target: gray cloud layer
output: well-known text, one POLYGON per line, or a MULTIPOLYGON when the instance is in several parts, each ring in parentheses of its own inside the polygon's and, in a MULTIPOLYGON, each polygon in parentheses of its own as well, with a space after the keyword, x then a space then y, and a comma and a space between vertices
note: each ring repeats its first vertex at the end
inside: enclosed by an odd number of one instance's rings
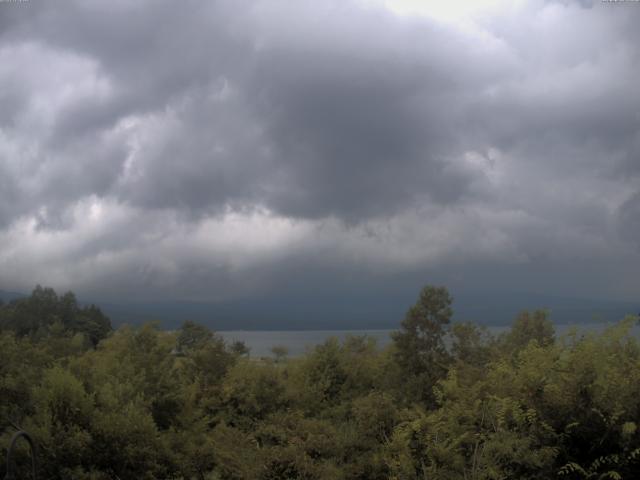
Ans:
POLYGON ((32 1, 0 4, 0 286, 16 290, 40 282, 106 296, 220 299, 304 284, 326 286, 391 279, 398 275, 474 288, 512 288, 631 298, 638 294, 635 270, 640 256, 640 94, 636 84, 640 66, 640 7, 635 4, 540 2, 497 8, 462 22, 398 14, 372 1, 285 2, 277 0, 200 2, 32 1))

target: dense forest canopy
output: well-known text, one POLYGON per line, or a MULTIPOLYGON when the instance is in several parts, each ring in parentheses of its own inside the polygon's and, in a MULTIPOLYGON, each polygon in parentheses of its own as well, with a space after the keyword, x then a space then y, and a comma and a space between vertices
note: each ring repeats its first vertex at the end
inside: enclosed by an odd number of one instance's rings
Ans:
POLYGON ((27 336, 33 339, 46 338, 55 332, 71 332, 82 335, 94 347, 111 332, 112 328, 110 321, 96 305, 80 307, 73 292, 68 292, 59 297, 52 288, 44 288, 38 285, 33 291, 29 297, 16 299, 5 305, 0 304, 0 329, 13 331, 18 336, 23 337, 27 336))
MULTIPOLYGON (((163 331, 153 324, 112 330, 109 319, 96 306, 81 307, 72 292, 59 296, 51 289, 37 287, 30 296, 0 305, 0 413, 1 437, 4 447, 18 427, 31 433, 39 446, 40 478, 55 479, 403 479, 632 479, 640 475, 640 344, 630 331, 638 318, 629 316, 600 335, 573 333, 557 339, 546 311, 524 312, 516 318, 510 331, 496 337, 472 323, 451 323, 453 301, 446 288, 426 286, 407 313, 389 347, 381 350, 370 337, 349 337, 341 343, 331 338, 302 357, 289 357, 284 347, 274 346, 272 358, 253 358, 243 344, 228 345, 218 334, 201 325, 188 321, 176 332, 163 331)), ((21 449, 16 463, 26 471, 28 451, 21 449)))

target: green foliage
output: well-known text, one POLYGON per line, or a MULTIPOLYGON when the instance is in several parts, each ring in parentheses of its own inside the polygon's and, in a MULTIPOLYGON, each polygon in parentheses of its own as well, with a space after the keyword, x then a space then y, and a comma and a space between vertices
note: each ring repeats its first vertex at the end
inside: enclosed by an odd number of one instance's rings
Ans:
MULTIPOLYGON (((640 476, 640 346, 632 330, 637 319, 630 317, 598 335, 568 335, 556 340, 546 312, 522 313, 511 330, 497 339, 470 323, 449 325, 452 301, 445 288, 426 287, 394 336, 394 343, 382 351, 370 337, 348 337, 342 342, 332 338, 302 356, 288 356, 283 348, 273 348, 274 358, 252 359, 243 345, 227 345, 221 337, 203 326, 188 321, 176 332, 165 332, 151 324, 92 335, 90 326, 99 316, 95 310, 80 308, 71 293, 58 297, 52 290, 37 287, 31 298, 0 307, 0 441, 5 447, 16 428, 25 428, 36 438, 40 449, 41 478, 94 480, 119 479, 231 480, 350 479, 358 480, 409 479, 476 480, 519 479, 632 479, 640 476)), ((19 449, 19 466, 29 460, 26 449, 19 449)))
POLYGON ((396 348, 395 353, 396 361, 402 369, 406 379, 406 384, 409 388, 409 394, 423 401, 430 406, 434 405, 433 388, 438 381, 445 377, 450 360, 450 356, 445 347, 444 338, 447 332, 452 314, 451 304, 452 299, 445 287, 425 286, 421 292, 417 302, 407 313, 401 324, 401 331, 395 332, 392 336, 396 348))
POLYGON ((73 292, 68 292, 59 297, 52 288, 44 288, 38 285, 29 297, 14 300, 8 304, 0 304, 0 330, 11 331, 21 337, 28 337, 40 339, 59 336, 63 333, 67 333, 71 336, 78 333, 86 336, 88 342, 94 347, 103 339, 107 337, 112 330, 110 320, 94 305, 83 307, 79 306, 73 292))
POLYGON ((179 334, 176 343, 176 351, 180 354, 186 354, 192 351, 203 348, 213 340, 214 334, 206 327, 195 323, 191 321, 185 321, 179 331, 179 334))
POLYGON ((286 408, 287 402, 285 395, 285 387, 282 375, 279 369, 270 364, 262 365, 246 360, 238 363, 231 368, 225 379, 223 389, 222 398, 226 420, 228 424, 248 430, 254 429, 258 421, 264 420, 270 414, 286 408))
POLYGON ((289 350, 284 346, 278 345, 271 347, 271 352, 272 352, 275 358, 276 362, 281 362, 285 360, 289 353, 289 350))
POLYGON ((229 346, 229 350, 235 355, 240 357, 241 356, 247 356, 250 354, 250 350, 247 346, 243 341, 235 341, 229 346))
POLYGON ((535 310, 532 314, 527 311, 523 311, 516 319, 512 327, 511 331, 504 336, 502 347, 513 351, 517 351, 525 347, 532 341, 534 341, 543 346, 549 345, 553 343, 555 338, 555 333, 553 325, 548 316, 548 312, 543 310, 535 310))

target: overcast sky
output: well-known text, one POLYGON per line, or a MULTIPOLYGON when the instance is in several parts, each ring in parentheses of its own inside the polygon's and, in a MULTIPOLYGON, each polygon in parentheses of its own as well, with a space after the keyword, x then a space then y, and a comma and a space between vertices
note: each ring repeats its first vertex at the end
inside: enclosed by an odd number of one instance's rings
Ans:
POLYGON ((0 2, 0 289, 29 291, 37 282, 93 298, 136 300, 222 300, 265 297, 286 292, 353 291, 359 301, 395 289, 434 283, 465 291, 501 290, 634 300, 640 293, 640 3, 587 1, 478 2, 388 0, 40 1, 0 2))

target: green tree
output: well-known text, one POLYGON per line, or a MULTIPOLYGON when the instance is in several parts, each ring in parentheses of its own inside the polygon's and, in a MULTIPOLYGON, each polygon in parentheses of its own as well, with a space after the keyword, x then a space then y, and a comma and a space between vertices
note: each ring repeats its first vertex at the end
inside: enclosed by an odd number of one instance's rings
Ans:
POLYGON ((287 347, 280 345, 276 345, 271 348, 271 352, 272 352, 275 358, 276 363, 280 363, 284 361, 288 355, 289 351, 287 347))
POLYGON ((52 328, 56 330, 54 335, 60 336, 59 326, 72 335, 80 333, 86 336, 90 344, 94 347, 109 335, 112 330, 111 322, 96 305, 91 305, 84 307, 79 306, 75 296, 71 291, 59 297, 52 288, 43 288, 38 284, 29 297, 17 299, 0 309, 0 329, 13 331, 19 336, 27 336, 36 339, 40 339, 50 336, 52 328))
POLYGON ((112 329, 110 319, 96 306, 92 304, 86 307, 77 310, 73 324, 72 331, 77 331, 86 335, 94 348, 98 345, 99 342, 104 339, 111 333, 112 329))
POLYGON ((543 346, 551 345, 555 340, 555 330, 553 324, 550 320, 548 311, 544 310, 537 310, 532 313, 528 311, 524 311, 519 314, 515 320, 510 330, 503 338, 503 343, 502 347, 510 351, 517 351, 527 346, 532 340, 543 346))
POLYGON ((444 339, 447 332, 452 314, 451 304, 453 300, 445 287, 428 286, 423 288, 415 305, 410 308, 401 324, 401 330, 393 333, 392 338, 395 345, 395 358, 407 377, 407 383, 413 391, 413 395, 424 401, 430 406, 434 406, 433 385, 445 376, 450 362, 450 356, 445 346, 444 339))
POLYGON ((236 356, 239 357, 248 356, 250 353, 250 349, 244 341, 236 340, 229 346, 229 350, 236 356))
POLYGON ((188 320, 183 323, 179 331, 176 343, 176 350, 181 354, 185 354, 191 351, 196 350, 205 346, 213 339, 213 334, 207 327, 188 320))

